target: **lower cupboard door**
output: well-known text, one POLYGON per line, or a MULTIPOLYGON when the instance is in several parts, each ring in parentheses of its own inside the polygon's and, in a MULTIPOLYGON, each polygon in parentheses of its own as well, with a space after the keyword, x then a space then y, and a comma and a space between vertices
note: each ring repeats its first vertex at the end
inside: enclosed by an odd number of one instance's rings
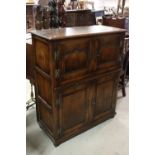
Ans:
POLYGON ((117 89, 116 80, 110 78, 105 80, 104 78, 96 81, 94 85, 94 96, 92 102, 93 109, 92 107, 93 113, 93 120, 104 119, 105 116, 106 118, 108 114, 109 115, 114 114, 115 110, 116 94, 117 89))
POLYGON ((60 93, 59 91, 60 102, 59 109, 59 122, 60 136, 69 135, 77 131, 77 130, 85 125, 87 121, 88 115, 87 109, 88 105, 87 99, 88 97, 88 88, 86 84, 80 84, 76 83, 76 84, 70 87, 62 89, 60 93))

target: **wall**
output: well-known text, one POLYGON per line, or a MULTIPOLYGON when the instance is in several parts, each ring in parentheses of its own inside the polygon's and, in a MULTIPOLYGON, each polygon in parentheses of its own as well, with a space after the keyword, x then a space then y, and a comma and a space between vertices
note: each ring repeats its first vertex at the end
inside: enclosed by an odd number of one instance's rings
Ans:
MULTIPOLYGON (((95 8, 99 9, 103 9, 105 7, 113 7, 117 8, 117 6, 118 0, 97 0, 93 1, 95 2, 95 8)), ((129 0, 126 0, 125 6, 129 6, 129 0)))
MULTIPOLYGON (((117 7, 118 0, 88 0, 90 1, 94 1, 95 10, 96 9, 103 9, 105 7, 117 7)), ((129 0, 126 0, 126 6, 129 6, 129 0)), ((70 1, 71 0, 66 0, 64 1, 68 4, 70 1)))

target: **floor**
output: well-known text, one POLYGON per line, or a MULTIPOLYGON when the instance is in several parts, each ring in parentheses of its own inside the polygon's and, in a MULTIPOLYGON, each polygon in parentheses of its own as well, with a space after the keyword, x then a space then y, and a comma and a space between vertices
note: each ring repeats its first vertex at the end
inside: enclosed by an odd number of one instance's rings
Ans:
MULTIPOLYGON (((119 90, 118 95, 118 97, 116 109, 116 113, 117 113, 115 117, 106 121, 87 131, 63 143, 57 147, 54 146, 52 142, 40 128, 37 123, 36 118, 36 114, 35 107, 30 108, 27 112, 26 115, 26 147, 27 149, 26 154, 29 155, 128 155, 129 153, 129 130, 128 132, 129 126, 129 95, 128 86, 126 89, 127 93, 127 97, 121 97, 121 93, 119 90)), ((29 93, 27 90, 27 94, 29 93)))

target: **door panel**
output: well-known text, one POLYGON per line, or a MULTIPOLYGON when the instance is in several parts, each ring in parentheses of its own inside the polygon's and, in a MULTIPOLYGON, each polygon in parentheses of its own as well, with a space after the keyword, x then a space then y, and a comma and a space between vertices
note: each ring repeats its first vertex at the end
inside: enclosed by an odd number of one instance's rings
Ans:
POLYGON ((72 12, 67 12, 66 15, 66 27, 72 27, 76 25, 76 15, 77 17, 76 13, 72 12))
POLYGON ((61 81, 70 80, 71 78, 73 79, 86 74, 89 72, 89 66, 90 60, 91 46, 90 39, 84 39, 80 38, 80 39, 65 40, 60 42, 57 45, 57 50, 56 50, 58 54, 57 63, 57 67, 60 71, 60 77, 61 81))
POLYGON ((51 89, 50 85, 51 87, 51 82, 49 82, 49 80, 44 77, 37 71, 36 72, 36 81, 37 89, 36 87, 38 94, 37 92, 37 97, 41 98, 41 100, 43 100, 47 105, 51 107, 52 106, 51 103, 51 99, 50 95, 51 93, 51 89))
POLYGON ((112 98, 113 82, 111 81, 109 81, 105 83, 99 83, 97 84, 95 90, 96 88, 96 101, 95 101, 96 103, 94 107, 94 113, 95 117, 97 115, 99 115, 107 111, 108 109, 109 111, 112 107, 111 98, 112 100, 112 98))
POLYGON ((96 69, 98 70, 102 69, 106 69, 107 70, 114 67, 118 67, 119 63, 121 46, 123 45, 122 42, 120 44, 121 37, 122 36, 118 34, 114 34, 112 35, 107 35, 100 37, 97 38, 95 44, 96 61, 97 61, 96 65, 96 69))
POLYGON ((84 126, 87 120, 88 114, 87 110, 88 105, 87 98, 88 94, 87 85, 85 84, 76 84, 70 87, 66 88, 64 88, 60 93, 61 99, 59 111, 60 123, 60 127, 62 134, 65 134, 71 132, 76 129, 80 128, 80 127, 84 126))
POLYGON ((41 69, 48 74, 50 73, 50 69, 49 58, 50 58, 49 53, 48 45, 38 40, 36 40, 36 48, 35 46, 36 54, 35 52, 36 56, 36 66, 37 66, 41 69))
POLYGON ((119 76, 118 72, 117 75, 115 74, 103 77, 103 78, 96 80, 96 82, 94 82, 94 96, 92 102, 93 119, 94 120, 102 118, 108 112, 112 113, 115 102, 114 97, 115 99, 115 93, 117 89, 116 81, 119 76))

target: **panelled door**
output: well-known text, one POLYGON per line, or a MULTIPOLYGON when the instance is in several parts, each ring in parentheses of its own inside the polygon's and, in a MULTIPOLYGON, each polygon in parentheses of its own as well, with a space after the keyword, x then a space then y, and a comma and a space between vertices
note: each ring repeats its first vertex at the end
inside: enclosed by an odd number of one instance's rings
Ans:
POLYGON ((123 40, 122 35, 118 34, 113 34, 109 35, 106 35, 99 37, 96 38, 95 45, 96 64, 96 70, 101 71, 112 69, 118 67, 119 69, 120 65, 120 53, 122 52, 123 46, 123 40))
POLYGON ((91 56, 90 58, 91 52, 91 43, 90 39, 86 39, 78 38, 80 39, 75 39, 63 40, 58 43, 56 43, 55 55, 55 59, 57 63, 56 69, 59 71, 59 76, 56 78, 61 82, 59 83, 66 81, 70 81, 86 75, 89 71, 89 67, 91 56))
POLYGON ((116 100, 115 100, 117 92, 117 81, 119 77, 119 73, 114 73, 116 74, 111 74, 103 76, 102 78, 98 79, 93 82, 93 90, 94 92, 92 100, 92 120, 102 119, 104 116, 108 115, 113 114, 115 113, 114 109, 115 109, 116 100))
POLYGON ((82 127, 87 123, 88 117, 88 97, 89 93, 88 86, 87 84, 81 84, 75 83, 74 85, 61 89, 57 94, 57 101, 59 101, 59 113, 59 122, 60 136, 71 134, 77 130, 82 127))

